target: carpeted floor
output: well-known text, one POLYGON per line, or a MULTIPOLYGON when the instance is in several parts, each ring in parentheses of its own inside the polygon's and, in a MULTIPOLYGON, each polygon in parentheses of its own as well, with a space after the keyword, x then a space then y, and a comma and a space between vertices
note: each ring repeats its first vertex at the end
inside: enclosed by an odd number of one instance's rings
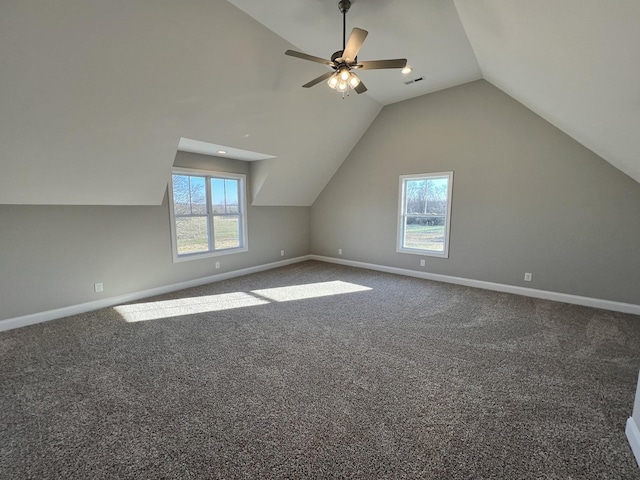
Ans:
POLYGON ((640 475, 623 430, 632 410, 640 359, 640 317, 315 262, 307 262, 158 297, 117 309, 106 309, 0 334, 0 479, 312 478, 541 479, 638 479, 640 475))

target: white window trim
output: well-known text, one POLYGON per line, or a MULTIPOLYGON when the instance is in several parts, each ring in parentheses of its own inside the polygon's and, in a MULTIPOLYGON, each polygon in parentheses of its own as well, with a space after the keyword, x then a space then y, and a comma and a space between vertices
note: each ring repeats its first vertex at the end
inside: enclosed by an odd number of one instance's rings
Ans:
POLYGON ((450 230, 453 183, 453 171, 443 172, 400 175, 399 182, 398 222, 397 229, 397 252, 425 256, 431 256, 443 258, 449 258, 449 252, 450 230), (444 252, 432 250, 414 249, 407 248, 402 246, 404 235, 404 208, 405 194, 404 190, 405 184, 405 180, 417 178, 443 178, 448 177, 447 207, 445 233, 444 252))
MULTIPOLYGON (((242 174, 218 171, 173 167, 169 181, 169 189, 168 193, 170 209, 170 224, 171 228, 173 263, 200 259, 234 254, 248 251, 247 214, 246 175, 242 174), (215 251, 199 252, 178 255, 175 215, 173 197, 173 174, 178 174, 200 176, 237 179, 241 180, 239 183, 239 190, 238 195, 242 202, 240 207, 241 215, 241 237, 242 247, 215 251)), ((208 197, 207 201, 209 205, 211 201, 208 197)))

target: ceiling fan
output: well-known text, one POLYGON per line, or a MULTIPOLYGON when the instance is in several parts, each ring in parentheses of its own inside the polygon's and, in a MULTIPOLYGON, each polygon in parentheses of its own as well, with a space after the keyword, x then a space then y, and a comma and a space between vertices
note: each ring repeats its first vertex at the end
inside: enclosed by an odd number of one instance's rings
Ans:
POLYGON ((351 0, 339 0, 338 8, 343 15, 343 49, 336 52, 331 56, 331 61, 322 58, 291 50, 285 51, 286 55, 326 65, 333 69, 303 85, 304 88, 309 88, 325 80, 331 88, 343 93, 348 93, 349 88, 353 88, 358 94, 364 93, 367 89, 353 70, 393 69, 406 68, 407 59, 395 59, 358 62, 357 55, 363 44, 368 32, 359 28, 354 28, 347 42, 346 39, 346 14, 351 6, 351 0))

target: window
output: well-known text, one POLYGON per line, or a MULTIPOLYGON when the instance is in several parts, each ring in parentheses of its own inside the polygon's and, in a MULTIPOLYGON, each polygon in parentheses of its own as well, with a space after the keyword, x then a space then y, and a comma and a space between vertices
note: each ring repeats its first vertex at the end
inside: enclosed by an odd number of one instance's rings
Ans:
POLYGON ((171 209, 174 259, 179 260, 247 251, 245 200, 245 176, 240 174, 223 173, 182 169, 173 171, 171 186, 171 209))
POLYGON ((430 174, 406 175, 400 176, 400 188, 398 234, 397 252, 434 256, 448 257, 449 232, 450 226, 452 186, 453 180, 453 172, 443 172, 430 174))

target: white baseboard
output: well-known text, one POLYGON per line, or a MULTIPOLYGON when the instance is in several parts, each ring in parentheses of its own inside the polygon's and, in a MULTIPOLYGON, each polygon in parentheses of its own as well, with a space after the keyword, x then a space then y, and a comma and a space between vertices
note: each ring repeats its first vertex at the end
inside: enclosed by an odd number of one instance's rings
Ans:
POLYGON ((367 263, 317 255, 309 255, 310 259, 326 262, 408 276, 431 280, 508 293, 578 305, 591 307, 620 312, 640 315, 640 305, 612 301, 601 299, 554 292, 510 285, 431 273, 367 263))
POLYGON ((117 305, 171 292, 237 277, 305 261, 310 260, 312 256, 308 255, 271 263, 218 274, 169 285, 112 297, 90 302, 3 320, 0 321, 0 332, 70 316, 117 305))
POLYGON ((61 308, 8 319, 0 321, 0 332, 87 312, 153 296, 224 280, 309 260, 314 260, 401 275, 478 288, 585 306, 626 313, 640 315, 640 305, 631 304, 522 287, 457 277, 386 266, 316 255, 307 255, 294 258, 223 273, 169 285, 61 308))
POLYGON ((640 467, 640 432, 634 420, 631 417, 627 420, 625 432, 631 448, 634 454, 637 463, 640 467))

